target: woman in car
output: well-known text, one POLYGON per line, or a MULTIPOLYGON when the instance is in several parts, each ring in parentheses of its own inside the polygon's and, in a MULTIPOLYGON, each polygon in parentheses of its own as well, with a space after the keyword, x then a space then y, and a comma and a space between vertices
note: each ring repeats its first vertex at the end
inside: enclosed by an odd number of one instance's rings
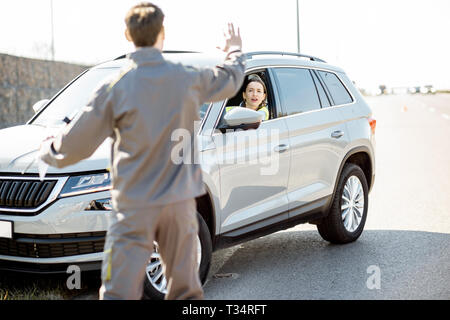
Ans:
MULTIPOLYGON (((267 105, 267 90, 265 85, 261 78, 257 75, 249 75, 247 79, 246 78, 245 91, 241 94, 243 94, 243 100, 239 106, 240 107, 245 107, 259 112, 264 115, 263 120, 269 120, 269 111, 267 105)), ((226 107, 226 112, 230 111, 235 106, 226 107)))

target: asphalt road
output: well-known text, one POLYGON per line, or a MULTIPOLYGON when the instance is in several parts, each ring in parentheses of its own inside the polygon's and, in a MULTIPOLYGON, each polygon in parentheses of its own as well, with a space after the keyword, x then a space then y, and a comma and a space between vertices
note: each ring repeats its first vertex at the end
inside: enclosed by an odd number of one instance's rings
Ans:
POLYGON ((450 95, 397 95, 367 98, 377 122, 376 137, 376 177, 374 187, 369 197, 369 209, 365 230, 357 242, 345 245, 332 245, 322 240, 314 225, 302 225, 214 253, 211 271, 204 289, 206 299, 286 299, 450 299, 450 121, 450 95))

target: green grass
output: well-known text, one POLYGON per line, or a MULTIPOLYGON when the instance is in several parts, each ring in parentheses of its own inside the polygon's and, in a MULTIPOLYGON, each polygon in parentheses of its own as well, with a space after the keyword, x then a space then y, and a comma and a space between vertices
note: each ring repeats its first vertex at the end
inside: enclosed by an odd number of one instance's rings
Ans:
POLYGON ((67 288, 66 281, 70 275, 34 275, 18 273, 0 272, 0 300, 66 300, 75 299, 81 296, 95 293, 98 289, 100 284, 98 276, 88 275, 81 278, 81 289, 75 289, 71 290, 67 288))

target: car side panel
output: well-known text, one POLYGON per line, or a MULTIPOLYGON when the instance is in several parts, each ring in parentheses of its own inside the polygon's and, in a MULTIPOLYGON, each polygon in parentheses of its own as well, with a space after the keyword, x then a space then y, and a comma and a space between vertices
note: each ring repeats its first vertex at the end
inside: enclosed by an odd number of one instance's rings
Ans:
POLYGON ((258 129, 220 134, 215 133, 213 137, 216 147, 217 159, 219 163, 221 186, 220 207, 221 233, 226 232, 252 224, 261 220, 268 219, 288 210, 286 191, 289 171, 290 159, 289 151, 280 153, 273 152, 274 147, 280 144, 288 144, 288 136, 287 127, 284 119, 273 119, 262 123, 258 129), (245 139, 253 135, 257 138, 245 139), (265 133, 268 138, 264 140, 265 133))
POLYGON ((344 83, 356 99, 356 103, 339 107, 340 113, 346 124, 350 139, 350 143, 346 146, 345 153, 347 153, 355 148, 363 146, 367 148, 371 160, 372 176, 375 176, 375 148, 376 144, 375 135, 372 134, 368 119, 373 116, 371 108, 365 101, 363 97, 360 93, 354 86, 346 74, 342 73, 339 73, 340 78, 344 83))
MULTIPOLYGON (((338 109, 331 107, 292 116, 286 117, 289 129, 291 153, 291 168, 289 177, 287 194, 289 203, 289 209, 292 210, 316 200, 326 197, 332 194, 339 165, 349 141, 349 136, 344 122, 338 109), (332 133, 337 131, 343 132, 343 136, 339 138, 333 138, 332 133)), ((292 211, 290 217, 295 216, 297 211, 292 211)))

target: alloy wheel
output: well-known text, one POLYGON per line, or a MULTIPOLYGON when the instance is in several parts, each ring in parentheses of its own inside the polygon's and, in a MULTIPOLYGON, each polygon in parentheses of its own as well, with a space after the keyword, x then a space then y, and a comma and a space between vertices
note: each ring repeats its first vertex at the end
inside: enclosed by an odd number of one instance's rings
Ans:
MULTIPOLYGON (((146 269, 146 275, 149 281, 154 288, 163 294, 167 294, 167 280, 164 274, 163 269, 161 257, 159 250, 158 244, 154 241, 154 251, 151 255, 148 263, 146 269)), ((199 269, 202 257, 202 249, 200 239, 197 235, 197 258, 198 267, 199 269)))
POLYGON ((342 219, 345 229, 350 232, 354 232, 359 226, 361 222, 363 216, 364 208, 364 190, 361 182, 358 177, 353 175, 349 177, 345 185, 342 193, 341 210, 342 219))

